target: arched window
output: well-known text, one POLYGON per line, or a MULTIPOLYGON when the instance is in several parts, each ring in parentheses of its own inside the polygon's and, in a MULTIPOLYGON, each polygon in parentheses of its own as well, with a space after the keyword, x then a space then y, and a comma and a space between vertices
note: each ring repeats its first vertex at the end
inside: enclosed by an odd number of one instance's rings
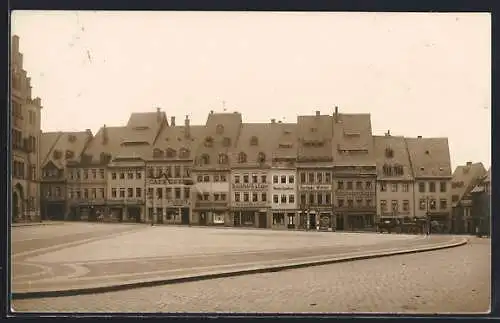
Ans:
POLYGON ((176 153, 177 154, 175 150, 170 148, 168 148, 166 152, 166 156, 169 158, 173 158, 176 157, 176 153))
POLYGON ((247 157, 246 153, 242 152, 240 152, 238 156, 238 162, 241 163, 246 163, 247 161, 247 157))
POLYGON ((264 163, 266 161, 266 157, 264 153, 263 152, 259 152, 258 156, 257 157, 257 161, 260 163, 264 163))
POLYGON ((221 164, 228 164, 228 158, 226 154, 219 154, 218 159, 218 163, 221 164))
POLYGON ((153 151, 153 157, 155 158, 159 158, 163 157, 163 151, 161 149, 155 148, 153 151))
POLYGON ((250 144, 253 146, 257 146, 258 144, 258 138, 256 136, 252 136, 250 140, 250 144))
POLYGON ((201 157, 201 161, 203 165, 207 165, 210 164, 210 158, 208 154, 203 154, 201 157))

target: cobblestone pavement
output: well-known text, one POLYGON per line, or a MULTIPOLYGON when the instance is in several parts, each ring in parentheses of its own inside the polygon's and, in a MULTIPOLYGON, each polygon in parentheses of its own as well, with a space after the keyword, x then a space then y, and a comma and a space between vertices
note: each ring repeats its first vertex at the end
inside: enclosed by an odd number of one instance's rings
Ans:
MULTIPOLYGON (((33 239, 21 239, 23 234, 18 234, 17 239, 13 241, 13 292, 68 290, 144 281, 158 280, 225 271, 232 271, 253 268, 257 265, 276 265, 295 262, 320 260, 348 254, 379 251, 400 250, 450 241, 451 236, 434 236, 430 237, 418 236, 317 232, 223 230, 208 228, 192 228, 79 224, 74 227, 67 224, 69 234, 61 235, 61 229, 52 237, 38 233, 33 239)), ((51 232, 54 228, 41 230, 51 232)))
POLYGON ((490 297, 490 239, 471 238, 471 243, 464 246, 450 249, 343 263, 277 272, 170 285, 91 295, 22 300, 13 300, 14 311, 58 312, 241 312, 250 313, 263 312, 286 313, 309 312, 418 313, 483 313, 489 311, 490 297))

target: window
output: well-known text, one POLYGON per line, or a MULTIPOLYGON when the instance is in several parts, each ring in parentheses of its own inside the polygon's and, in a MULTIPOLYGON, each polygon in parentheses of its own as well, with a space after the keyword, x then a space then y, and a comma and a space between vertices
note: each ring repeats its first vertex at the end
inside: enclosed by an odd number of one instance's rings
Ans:
POLYGON ((309 183, 313 183, 314 181, 314 177, 315 179, 314 173, 309 173, 308 177, 308 181, 309 183))
POLYGON ((332 194, 329 193, 325 194, 325 204, 331 204, 331 195, 332 194))
POLYGON ((208 201, 210 198, 210 197, 209 193, 203 193, 202 198, 204 201, 208 201))
POLYGON ((358 207, 362 207, 363 205, 363 200, 361 198, 357 198, 356 201, 356 206, 358 207))
POLYGON ((222 174, 220 176, 220 181, 223 182, 227 182, 227 180, 226 175, 222 174))
POLYGON ((252 183, 257 183, 258 181, 258 176, 256 175, 252 175, 252 183))
POLYGON ((419 192, 421 193, 425 193, 425 183, 419 183, 419 192))
POLYGON ((281 178, 281 182, 282 184, 286 184, 286 177, 287 179, 286 175, 282 175, 281 178))
POLYGON ((365 186, 367 190, 371 190, 372 184, 372 182, 371 181, 367 181, 365 184, 365 186))
POLYGON ((80 190, 76 190, 76 193, 75 191, 77 199, 80 199, 81 195, 81 194, 80 190))
POLYGON ((159 199, 163 199, 163 189, 161 188, 156 188, 156 197, 159 199))
POLYGON ((177 187, 177 188, 174 189, 175 199, 180 199, 181 197, 181 189, 177 187))
POLYGON ((440 192, 444 193, 445 191, 446 193, 446 182, 440 182, 440 192))
POLYGON ((84 198, 87 199, 89 198, 89 190, 88 189, 84 189, 84 198))
POLYGON ((431 210, 435 210, 437 206, 436 204, 436 200, 434 199, 430 199, 430 203, 429 205, 431 210))
POLYGON ((60 197, 61 195, 61 191, 60 187, 56 187, 55 190, 55 195, 56 197, 60 197))
POLYGON ((409 212, 409 200, 403 200, 403 211, 407 212, 408 210, 409 212))
POLYGON ((344 207, 344 199, 337 199, 337 204, 339 208, 344 207))
POLYGON ((166 199, 170 200, 171 198, 172 200, 172 189, 171 187, 167 187, 166 190, 166 199))
POLYGON ((249 175, 244 175, 243 178, 243 182, 245 183, 249 183, 249 175))
POLYGON ((315 198, 314 194, 310 193, 309 196, 309 204, 314 204, 315 202, 315 198))
POLYGON ((125 188, 120 188, 120 198, 125 198, 125 188))
POLYGON ((273 203, 277 204, 278 202, 279 204, 279 199, 278 195, 274 194, 273 197, 273 203))
POLYGON ((372 200, 370 199, 366 199, 366 205, 367 207, 371 207, 372 205, 372 200))
POLYGON ((325 183, 330 183, 331 181, 331 174, 330 172, 326 172, 325 175, 325 183))
POLYGON ((318 173, 317 174, 317 181, 318 183, 322 183, 323 178, 323 174, 320 172, 318 173))
POLYGON ((452 202, 458 202, 459 198, 459 195, 452 195, 452 202))
POLYGON ((262 175, 261 178, 261 182, 263 183, 267 183, 267 176, 266 175, 262 175))
POLYGON ((208 175, 204 175, 203 177, 203 181, 206 182, 210 182, 210 176, 208 175))
POLYGON ((409 184, 407 183, 403 183, 402 186, 402 191, 404 192, 408 192, 409 190, 409 184))
POLYGON ((267 193, 261 193, 261 200, 264 202, 268 201, 267 200, 267 193))
POLYGON ((116 198, 117 196, 117 189, 116 188, 112 188, 112 192, 111 193, 113 194, 111 194, 113 198, 116 198))
POLYGON ((243 196, 244 202, 249 202, 249 193, 245 192, 244 194, 243 192, 243 196))
POLYGON ((317 198, 317 204, 321 205, 322 203, 323 205, 323 195, 322 193, 318 193, 317 198))
POLYGON ((240 202, 240 194, 239 192, 235 192, 234 195, 234 197, 236 202, 240 202))
POLYGON ((219 193, 214 193, 214 201, 219 201, 219 197, 220 197, 219 193))
POLYGON ((273 225, 284 225, 284 214, 277 213, 273 213, 273 225))
POLYGON ((387 201, 385 200, 380 200, 380 207, 382 212, 386 212, 387 210, 387 201))
POLYGON ((141 198, 142 191, 141 188, 136 188, 136 198, 141 198))
POLYGON ((231 139, 229 137, 225 137, 223 140, 223 146, 225 147, 229 147, 231 144, 231 139))
MULTIPOLYGON (((92 199, 96 199, 97 197, 97 192, 96 188, 92 188, 91 191, 91 193, 92 199)), ((56 189, 56 194, 58 194, 57 190, 56 189)))
POLYGON ((347 205, 350 209, 351 208, 353 207, 353 203, 354 204, 352 199, 348 199, 347 201, 347 205))
POLYGON ((441 199, 440 202, 440 209, 446 209, 447 207, 447 200, 445 199, 441 199))
POLYGON ((252 193, 252 202, 257 202, 258 200, 258 194, 256 193, 252 193))
POLYGON ((203 176, 202 175, 198 175, 197 178, 197 182, 203 182, 203 176))
POLYGON ((392 211, 393 211, 397 212, 399 209, 398 201, 396 200, 392 200, 391 205, 392 203, 392 211))
POLYGON ((344 182, 342 181, 338 181, 337 186, 338 190, 343 190, 344 188, 344 182))
POLYGON ((292 184, 294 183, 294 175, 290 175, 289 178, 289 183, 292 184))
POLYGON ((303 171, 300 175, 300 181, 301 183, 305 183, 306 181, 306 175, 303 171))
POLYGON ((251 145, 254 146, 258 145, 258 138, 256 136, 252 136, 250 142, 251 145))
POLYGON ((289 204, 290 203, 295 203, 295 196, 292 194, 291 193, 288 197, 289 204))
POLYGON ((258 154, 257 161, 260 163, 264 163, 266 161, 266 157, 264 153, 260 152, 258 154))
POLYGON ((203 165, 207 165, 210 164, 210 159, 209 155, 205 154, 201 156, 201 161, 203 165))
POLYGON ((305 206, 306 202, 306 196, 305 194, 301 194, 300 197, 300 202, 302 206, 305 206))
POLYGON ((396 183, 392 183, 391 188, 392 192, 397 192, 398 190, 398 184, 396 183))
POLYGON ((128 188, 127 191, 127 196, 128 198, 132 198, 133 196, 133 188, 128 188))
POLYGON ((184 190, 184 197, 185 199, 189 199, 190 197, 190 189, 189 187, 185 187, 184 190))
POLYGON ((220 198, 222 201, 226 201, 226 194, 224 193, 220 193, 220 198))
POLYGON ((279 177, 276 175, 274 175, 273 178, 273 183, 275 183, 275 184, 279 182, 279 177))
POLYGON ((104 179, 105 174, 104 169, 99 169, 99 175, 100 179, 104 179))
POLYGON ((174 166, 174 174, 175 178, 180 178, 181 176, 181 167, 179 166, 174 166))
POLYGON ((122 171, 120 174, 120 179, 124 179, 125 177, 124 173, 122 171))
POLYGON ((234 178, 234 183, 240 183, 240 176, 239 175, 235 175, 234 178))
POLYGON ((383 182, 381 182, 380 185, 380 191, 382 192, 386 192, 387 190, 387 183, 383 182))
POLYGON ((247 156, 244 152, 240 152, 238 156, 238 162, 241 163, 246 163, 247 161, 247 156))
POLYGON ((136 174, 136 179, 141 179, 142 177, 142 173, 139 171, 137 171, 136 174))
POLYGON ((420 199, 419 202, 419 209, 421 210, 425 210, 426 208, 426 200, 424 199, 420 199))
POLYGON ((100 198, 104 198, 104 188, 100 188, 98 189, 99 191, 99 196, 100 198))
POLYGON ((84 174, 83 178, 86 179, 88 179, 88 170, 84 170, 84 171, 83 175, 84 174))
POLYGON ((348 181, 347 184, 347 190, 352 190, 353 188, 353 183, 350 181, 348 181))
POLYGON ((214 175, 214 182, 219 182, 219 175, 214 175))
POLYGON ((183 177, 190 177, 190 167, 186 166, 184 166, 183 169, 183 177))
POLYGON ((429 182, 429 192, 435 192, 436 190, 436 183, 434 182, 429 182))
POLYGON ((216 127, 216 133, 219 134, 223 134, 224 130, 224 126, 222 124, 218 124, 216 127))
POLYGON ((287 202, 287 196, 284 194, 282 194, 281 197, 281 203, 282 203, 286 204, 287 202))

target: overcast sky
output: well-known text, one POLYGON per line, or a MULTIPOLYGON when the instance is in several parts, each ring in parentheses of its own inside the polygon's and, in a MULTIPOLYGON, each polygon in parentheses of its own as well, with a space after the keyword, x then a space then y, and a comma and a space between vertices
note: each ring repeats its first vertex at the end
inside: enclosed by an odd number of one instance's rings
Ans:
POLYGON ((267 122, 273 118, 295 123, 297 114, 332 113, 335 105, 344 113, 371 113, 373 133, 381 135, 389 129, 393 135, 449 137, 453 168, 468 161, 479 161, 490 166, 491 109, 490 14, 322 13, 208 12, 125 12, 15 11, 12 17, 12 32, 20 36, 20 49, 24 54, 24 66, 32 79, 33 95, 43 98, 42 127, 44 131, 91 129, 94 133, 103 125, 124 125, 132 112, 154 111, 157 106, 181 123, 187 113, 195 124, 204 124, 210 110, 223 111, 223 100, 227 111, 241 111, 245 122, 267 122))

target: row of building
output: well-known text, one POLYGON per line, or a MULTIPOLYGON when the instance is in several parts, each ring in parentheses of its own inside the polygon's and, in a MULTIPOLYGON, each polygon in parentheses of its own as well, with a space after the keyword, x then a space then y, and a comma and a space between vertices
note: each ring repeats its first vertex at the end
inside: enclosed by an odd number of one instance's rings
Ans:
MULTIPOLYGON (((89 130, 78 132, 41 132, 39 123, 41 110, 40 99, 27 99, 31 94, 26 92, 22 107, 23 122, 27 113, 35 113, 36 125, 28 123, 13 124, 13 130, 21 133, 18 137, 35 139, 25 140, 31 149, 13 144, 13 220, 46 219, 74 220, 106 218, 122 221, 206 225, 245 226, 269 228, 317 228, 341 230, 371 229, 382 216, 408 219, 427 216, 441 224, 442 230, 449 231, 456 225, 452 211, 454 187, 447 138, 408 138, 386 134, 377 137, 372 134, 370 114, 343 114, 336 108, 330 113, 298 116, 296 123, 283 123, 272 119, 266 123, 244 123, 240 113, 210 112, 204 125, 191 125, 187 116, 181 125, 158 108, 155 112, 132 113, 126 125, 119 127, 102 126, 95 135, 89 130)), ((22 58, 20 79, 25 89, 29 88, 29 79, 22 70, 22 58)))

